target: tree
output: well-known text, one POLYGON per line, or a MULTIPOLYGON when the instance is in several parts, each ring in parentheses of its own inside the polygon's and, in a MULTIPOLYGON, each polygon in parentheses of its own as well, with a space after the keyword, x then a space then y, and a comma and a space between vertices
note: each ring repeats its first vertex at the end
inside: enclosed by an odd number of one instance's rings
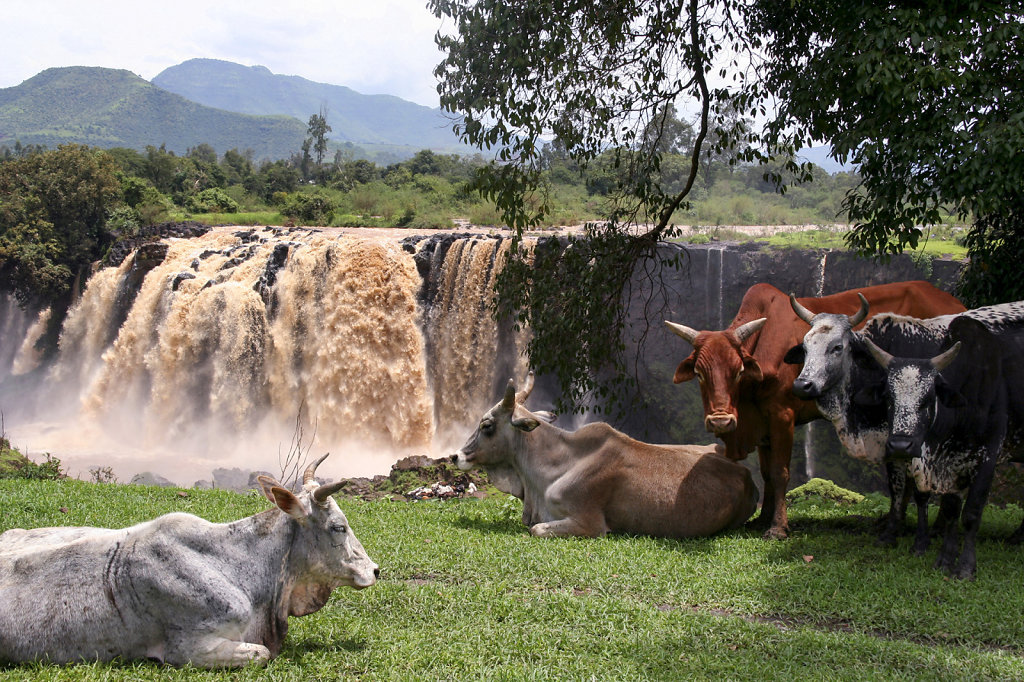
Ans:
POLYGON ((429 0, 435 15, 453 18, 458 33, 436 38, 446 58, 435 68, 443 107, 461 116, 455 130, 465 142, 497 152, 495 162, 481 169, 471 186, 495 203, 517 234, 541 221, 549 208, 542 181, 542 140, 553 136, 564 148, 564 155, 582 170, 602 156, 615 171, 609 193, 608 223, 589 227, 585 239, 570 239, 569 248, 535 259, 517 242, 499 279, 498 311, 533 329, 528 351, 536 371, 554 373, 560 378, 564 408, 579 408, 590 394, 609 395, 615 392, 595 378, 601 373, 617 385, 626 375, 620 338, 624 320, 623 294, 638 262, 655 259, 659 241, 674 234, 670 220, 676 210, 688 208, 686 201, 696 179, 703 146, 711 130, 719 130, 718 148, 745 160, 758 157, 755 148, 743 143, 750 133, 719 114, 735 108, 731 89, 710 86, 708 77, 727 67, 741 80, 744 70, 730 66, 729 53, 742 49, 737 0, 607 0, 561 3, 510 3, 499 0, 429 0), (671 124, 674 105, 683 99, 696 114, 685 179, 671 188, 662 183, 660 172, 663 156, 679 147, 671 124))
POLYGON ((541 175, 541 141, 550 136, 564 144, 566 157, 583 167, 609 155, 615 173, 607 224, 590 228, 585 242, 530 266, 523 248, 513 249, 497 291, 500 310, 534 329, 529 351, 536 368, 560 376, 564 396, 576 405, 591 390, 608 390, 592 378, 601 370, 621 376, 622 296, 639 263, 654 261, 657 243, 672 234, 671 215, 685 206, 703 159, 726 164, 775 161, 762 172, 778 188, 811 179, 811 165, 794 161, 795 150, 816 142, 831 141, 839 159, 860 164, 861 180, 842 205, 855 226, 849 242, 866 253, 891 254, 918 243, 924 226, 938 222, 948 210, 974 219, 967 242, 973 255, 961 293, 972 303, 1024 298, 1024 272, 999 265, 1024 259, 1024 153, 1022 34, 1020 5, 976 0, 970 2, 850 3, 839 0, 606 0, 560 3, 508 3, 497 0, 429 0, 435 14, 453 19, 457 34, 436 38, 446 57, 435 70, 443 107, 462 116, 455 129, 470 144, 495 150, 495 159, 472 185, 501 209, 506 221, 518 231, 540 222, 547 207, 541 175), (695 118, 689 170, 681 180, 663 172, 665 127, 672 104, 695 118))
POLYGON ((311 148, 315 159, 315 165, 318 175, 322 175, 322 167, 323 159, 327 151, 327 134, 333 130, 327 123, 327 107, 324 103, 320 109, 319 113, 311 116, 308 123, 306 143, 302 148, 306 155, 311 148))
POLYGON ((23 305, 33 301, 49 305, 67 299, 74 278, 88 264, 101 258, 113 237, 104 229, 108 213, 119 199, 121 190, 116 164, 107 153, 78 145, 63 145, 54 151, 39 152, 0 164, 0 247, 0 288, 12 292, 23 305))
POLYGON ((1024 49, 1024 20, 1019 3, 918 1, 911 3, 850 3, 839 0, 809 1, 763 0, 754 4, 748 18, 752 40, 765 46, 759 97, 776 96, 781 106, 767 129, 771 138, 782 140, 830 140, 837 158, 858 164, 861 184, 845 198, 844 208, 855 227, 848 238, 851 245, 869 254, 890 254, 918 246, 924 227, 938 223, 950 212, 973 221, 966 240, 971 261, 960 283, 960 294, 973 305, 1024 299, 1024 274, 1016 265, 1024 256, 1024 65, 1018 57, 1024 49))

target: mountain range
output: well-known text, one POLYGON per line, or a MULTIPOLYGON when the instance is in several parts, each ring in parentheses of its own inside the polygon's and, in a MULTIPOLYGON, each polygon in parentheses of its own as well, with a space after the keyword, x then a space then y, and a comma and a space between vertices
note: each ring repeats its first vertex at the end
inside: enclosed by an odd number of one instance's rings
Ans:
POLYGON ((309 117, 325 107, 335 146, 345 142, 355 156, 403 158, 425 148, 443 152, 468 152, 451 131, 451 122, 444 112, 387 95, 363 95, 343 86, 316 83, 294 76, 277 76, 264 67, 247 67, 217 60, 197 59, 164 70, 151 83, 126 70, 91 67, 49 68, 17 86, 0 90, 0 145, 39 144, 52 148, 70 142, 106 148, 123 147, 144 150, 147 145, 160 146, 180 154, 204 142, 221 153, 229 149, 252 149, 255 159, 286 158, 301 149, 309 117))

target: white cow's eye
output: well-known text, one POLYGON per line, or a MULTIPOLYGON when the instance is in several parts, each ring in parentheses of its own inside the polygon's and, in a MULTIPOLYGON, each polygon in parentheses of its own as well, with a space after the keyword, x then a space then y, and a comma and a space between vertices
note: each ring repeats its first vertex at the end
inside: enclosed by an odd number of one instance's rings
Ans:
POLYGON ((337 523, 331 524, 331 531, 337 533, 343 533, 347 531, 347 527, 343 524, 337 523))

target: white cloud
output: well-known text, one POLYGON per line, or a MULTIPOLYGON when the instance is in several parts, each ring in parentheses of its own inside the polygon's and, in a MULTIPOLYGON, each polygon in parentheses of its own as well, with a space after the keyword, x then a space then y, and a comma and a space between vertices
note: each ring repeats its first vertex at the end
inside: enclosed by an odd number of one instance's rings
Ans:
POLYGON ((426 0, 318 0, 299 2, 260 0, 228 0, 212 4, 204 0, 175 0, 158 3, 112 0, 100 3, 80 0, 15 0, 4 4, 7 30, 0 46, 0 87, 14 86, 47 68, 77 65, 125 68, 149 80, 166 68, 196 57, 221 59, 247 65, 263 65, 275 73, 300 76, 316 81, 348 86, 367 94, 391 94, 430 106, 437 106, 436 82, 431 72, 441 57, 432 39, 442 23, 425 8, 426 0))

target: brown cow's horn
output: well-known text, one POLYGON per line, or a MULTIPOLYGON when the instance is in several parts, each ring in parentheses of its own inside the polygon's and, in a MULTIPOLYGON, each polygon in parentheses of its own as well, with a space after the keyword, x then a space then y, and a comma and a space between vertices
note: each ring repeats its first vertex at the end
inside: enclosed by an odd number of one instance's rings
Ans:
POLYGON ((313 497, 317 504, 324 505, 329 497, 340 490, 345 485, 346 481, 340 481, 316 488, 312 493, 313 497))
POLYGON ((329 455, 329 452, 308 466, 303 475, 303 485, 307 484, 315 480, 315 472, 317 468, 329 455))
POLYGON ((868 350, 879 365, 886 369, 888 369, 894 357, 874 344, 870 339, 864 338, 864 342, 868 350))
POLYGON ((860 310, 854 315, 849 317, 849 322, 852 328, 854 327, 864 320, 867 316, 869 311, 869 304, 865 297, 858 291, 857 295, 860 300, 860 310))
POLYGON ((748 338, 762 328, 767 321, 767 318, 760 318, 743 324, 734 331, 734 334, 739 342, 742 343, 748 338))
POLYGON ((699 332, 689 327, 666 320, 665 323, 673 332, 688 342, 692 345, 699 334, 699 332))
POLYGON ((504 409, 510 410, 514 409, 516 402, 516 393, 514 380, 510 378, 501 404, 504 409))
POLYGON ((516 393, 515 399, 517 403, 522 404, 529 396, 533 390, 535 377, 534 373, 531 369, 527 375, 524 387, 516 393))
POLYGON ((939 355, 931 359, 932 366, 938 371, 942 371, 948 367, 956 357, 960 350, 962 345, 961 341, 957 341, 951 348, 939 355))
POLYGON ((792 309, 799 318, 809 324, 813 324, 813 319, 815 314, 798 302, 794 294, 791 292, 789 296, 792 309))

